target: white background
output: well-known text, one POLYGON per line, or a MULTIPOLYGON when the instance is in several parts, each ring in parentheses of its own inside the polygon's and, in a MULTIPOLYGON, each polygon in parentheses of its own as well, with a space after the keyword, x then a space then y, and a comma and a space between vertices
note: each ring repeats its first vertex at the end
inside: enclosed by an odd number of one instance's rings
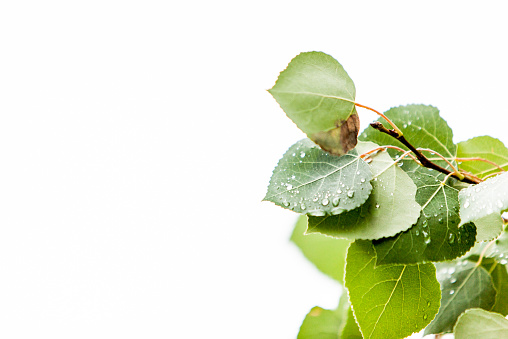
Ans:
MULTIPOLYGON (((339 60, 357 85, 357 101, 382 111, 401 104, 420 103, 436 105, 454 130, 456 142, 487 133, 506 142, 508 57, 506 8, 503 1, 312 1, 101 1, 2 1, 0 11, 0 338, 295 338, 302 319, 312 306, 335 307, 340 293, 339 286, 312 267, 288 240, 296 215, 270 204, 261 202, 273 168, 284 151, 303 136, 267 92, 292 57, 303 51, 322 50, 339 60)), ((376 117, 364 110, 359 112, 364 127, 376 117)))

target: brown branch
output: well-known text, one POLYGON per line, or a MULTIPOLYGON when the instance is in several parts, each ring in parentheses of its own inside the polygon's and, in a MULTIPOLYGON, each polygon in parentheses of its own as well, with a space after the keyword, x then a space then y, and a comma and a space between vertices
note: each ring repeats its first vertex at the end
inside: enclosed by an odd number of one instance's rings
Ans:
POLYGON ((453 172, 438 165, 429 160, 406 139, 405 137, 394 130, 389 130, 384 127, 380 122, 374 122, 369 125, 381 132, 389 135, 396 139, 413 152, 413 153, 424 167, 430 168, 440 172, 447 175, 450 175, 459 180, 468 183, 473 184, 477 184, 481 182, 476 179, 471 177, 466 174, 458 172, 453 172))

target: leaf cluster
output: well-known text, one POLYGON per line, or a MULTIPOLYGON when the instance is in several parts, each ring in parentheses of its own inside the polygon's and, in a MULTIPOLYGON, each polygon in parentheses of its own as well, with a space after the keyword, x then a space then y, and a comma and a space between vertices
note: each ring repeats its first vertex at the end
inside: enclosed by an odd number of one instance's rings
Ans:
POLYGON ((308 52, 296 56, 281 74, 270 92, 287 115, 308 137, 291 146, 274 169, 264 200, 300 214, 291 239, 318 269, 344 285, 346 289, 336 310, 325 310, 317 306, 308 313, 301 327, 298 338, 403 338, 425 329, 425 334, 437 334, 455 331, 456 338, 470 338, 472 332, 483 338, 477 326, 491 328, 496 338, 506 337, 508 325, 504 318, 508 313, 508 235, 504 230, 502 214, 508 208, 508 149, 497 139, 485 135, 455 144, 452 131, 436 107, 424 105, 410 105, 395 107, 383 113, 355 102, 355 86, 343 67, 329 55, 319 52, 308 52), (379 114, 380 118, 360 134, 357 107, 367 108, 379 114))

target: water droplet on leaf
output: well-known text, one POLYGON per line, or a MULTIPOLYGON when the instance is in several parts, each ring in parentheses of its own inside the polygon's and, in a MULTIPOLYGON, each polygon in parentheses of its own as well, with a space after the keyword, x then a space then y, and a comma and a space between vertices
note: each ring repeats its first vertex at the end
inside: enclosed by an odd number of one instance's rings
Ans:
POLYGON ((322 201, 322 205, 325 206, 329 204, 329 200, 326 198, 325 197, 322 201))

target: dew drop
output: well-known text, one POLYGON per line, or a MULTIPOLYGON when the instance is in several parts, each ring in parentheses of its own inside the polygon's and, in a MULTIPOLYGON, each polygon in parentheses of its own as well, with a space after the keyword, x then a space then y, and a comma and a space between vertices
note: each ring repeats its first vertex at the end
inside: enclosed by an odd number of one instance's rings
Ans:
POLYGON ((287 207, 291 204, 289 202, 285 201, 284 200, 283 204, 286 208, 287 207))
POLYGON ((447 274, 451 274, 450 275, 455 273, 455 267, 450 267, 447 272, 449 273, 447 274))
POLYGON ((470 204, 468 199, 467 201, 466 199, 465 205, 464 203, 464 208, 468 208, 470 204))
POLYGON ((292 156, 296 156, 296 153, 293 153, 292 156))
POLYGON ((348 191, 347 195, 349 198, 353 198, 354 196, 354 191, 348 191))
POLYGON ((380 206, 380 204, 377 204, 376 203, 375 208, 379 208, 380 206))
POLYGON ((450 280, 451 285, 452 284, 456 283, 457 279, 454 277, 453 276, 450 280))
POLYGON ((508 262, 506 259, 504 259, 499 262, 503 265, 506 265, 508 262))
POLYGON ((419 230, 416 230, 415 232, 416 236, 419 236, 420 233, 419 230))
POLYGON ((286 187, 287 190, 290 190, 294 187, 290 184, 287 184, 286 187))
POLYGON ((301 158, 304 158, 306 154, 304 153, 306 152, 301 152, 300 155, 301 158))
POLYGON ((455 235, 452 233, 450 233, 448 238, 448 242, 451 244, 454 243, 455 239, 455 235))
POLYGON ((295 175, 292 175, 291 178, 292 179, 294 180, 296 178, 295 175))
POLYGON ((338 194, 341 194, 342 192, 341 188, 340 190, 339 188, 337 191, 338 194))
POLYGON ((313 201, 316 202, 319 198, 317 196, 313 198, 313 201))
POLYGON ((322 205, 325 206, 329 204, 329 200, 326 198, 325 197, 322 201, 322 205))
POLYGON ((334 207, 338 206, 340 199, 339 197, 334 197, 332 200, 332 204, 334 207))
POLYGON ((359 181, 361 181, 361 183, 365 183, 365 179, 363 178, 359 181))
POLYGON ((456 292, 454 290, 450 290, 449 294, 452 295, 456 292))
POLYGON ((306 205, 303 203, 301 203, 300 206, 301 209, 304 210, 306 209, 306 205))
POLYGON ((424 240, 425 244, 429 244, 431 241, 430 237, 428 237, 424 240))
POLYGON ((359 175, 362 173, 359 171, 358 170, 356 174, 359 175))
POLYGON ((402 161, 401 163, 400 161, 398 164, 399 167, 402 167, 403 165, 402 161))

